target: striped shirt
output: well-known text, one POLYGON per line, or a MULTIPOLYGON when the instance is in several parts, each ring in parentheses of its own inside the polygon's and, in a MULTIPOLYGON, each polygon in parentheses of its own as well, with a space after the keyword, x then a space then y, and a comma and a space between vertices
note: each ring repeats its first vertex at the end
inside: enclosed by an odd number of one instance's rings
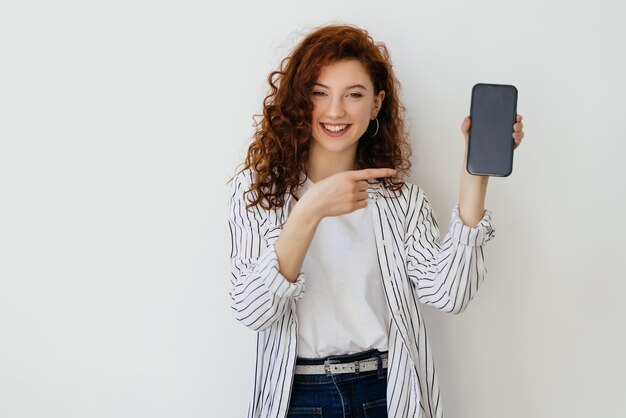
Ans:
MULTIPOLYGON (((422 188, 406 182, 398 196, 378 182, 368 185, 369 200, 374 226, 378 260, 391 321, 389 329, 389 355, 387 377, 387 408, 389 417, 443 418, 440 390, 423 318, 418 307, 418 301, 449 313, 461 313, 476 293, 486 274, 483 245, 494 236, 490 211, 486 211, 478 225, 472 229, 460 221, 457 204, 453 210, 448 233, 440 244, 438 224, 422 188)), ((247 418, 286 417, 289 403, 297 351, 297 332, 296 301, 304 296, 306 279, 302 270, 293 284, 280 273, 274 245, 289 214, 291 195, 287 194, 285 206, 267 211, 257 205, 247 209, 244 194, 252 182, 252 170, 246 169, 233 179, 229 204, 229 227, 231 238, 231 306, 237 320, 257 333, 255 377, 247 418)))

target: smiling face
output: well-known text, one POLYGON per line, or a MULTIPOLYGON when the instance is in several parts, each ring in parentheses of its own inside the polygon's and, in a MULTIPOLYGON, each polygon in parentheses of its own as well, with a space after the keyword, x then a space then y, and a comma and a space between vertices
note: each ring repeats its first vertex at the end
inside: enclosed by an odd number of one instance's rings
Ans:
POLYGON ((322 68, 311 93, 314 106, 311 119, 313 140, 311 144, 311 155, 320 161, 326 159, 331 161, 347 163, 351 166, 356 158, 356 151, 359 139, 366 131, 370 122, 377 115, 384 97, 384 90, 375 95, 373 83, 364 66, 358 60, 345 60, 332 63, 322 68))

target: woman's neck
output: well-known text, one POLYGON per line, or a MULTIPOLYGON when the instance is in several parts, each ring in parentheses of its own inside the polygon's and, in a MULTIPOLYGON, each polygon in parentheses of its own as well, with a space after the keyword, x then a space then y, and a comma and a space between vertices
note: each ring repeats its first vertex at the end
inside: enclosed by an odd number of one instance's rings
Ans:
POLYGON ((313 182, 317 182, 335 174, 346 171, 358 169, 358 164, 355 155, 351 155, 345 154, 341 155, 328 153, 319 153, 311 152, 308 163, 307 170, 307 175, 313 182))

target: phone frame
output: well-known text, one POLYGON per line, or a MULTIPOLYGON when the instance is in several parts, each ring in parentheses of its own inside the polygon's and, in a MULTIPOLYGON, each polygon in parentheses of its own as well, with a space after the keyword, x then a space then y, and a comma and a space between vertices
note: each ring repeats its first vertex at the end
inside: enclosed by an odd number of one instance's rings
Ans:
MULTIPOLYGON (((482 176, 505 177, 509 176, 512 172, 513 166, 514 140, 512 136, 511 136, 510 159, 510 164, 506 173, 489 173, 475 172, 471 171, 469 165, 471 149, 471 138, 472 126, 471 124, 468 133, 467 155, 466 162, 466 169, 470 174, 482 176)), ((475 90, 481 86, 487 86, 499 88, 512 88, 514 91, 514 110, 513 121, 511 125, 511 135, 514 133, 512 125, 516 123, 517 113, 518 89, 513 85, 507 84, 477 83, 472 87, 472 91, 470 105, 470 117, 473 123, 474 100, 475 90)))

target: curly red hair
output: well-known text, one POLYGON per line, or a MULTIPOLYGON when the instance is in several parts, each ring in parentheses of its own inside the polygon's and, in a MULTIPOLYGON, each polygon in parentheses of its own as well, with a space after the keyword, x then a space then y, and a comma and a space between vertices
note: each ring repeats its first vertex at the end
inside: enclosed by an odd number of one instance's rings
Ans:
POLYGON ((332 25, 320 26, 307 35, 281 62, 279 69, 270 73, 268 79, 270 90, 263 102, 263 113, 261 121, 256 123, 256 132, 247 153, 244 165, 240 172, 249 168, 253 170, 254 178, 250 191, 255 197, 247 207, 259 204, 265 209, 280 208, 284 205, 287 191, 293 196, 302 185, 300 173, 306 171, 312 132, 311 121, 313 106, 311 92, 323 66, 337 61, 355 59, 362 64, 372 79, 375 94, 384 89, 385 98, 378 114, 379 130, 376 136, 371 138, 370 126, 358 142, 356 157, 358 168, 396 168, 397 176, 379 179, 388 190, 398 191, 405 183, 399 179, 400 174, 407 174, 411 166, 410 159, 411 149, 408 143, 403 118, 405 109, 398 97, 400 85, 395 76, 387 48, 384 43, 376 43, 366 30, 350 25, 332 25))

